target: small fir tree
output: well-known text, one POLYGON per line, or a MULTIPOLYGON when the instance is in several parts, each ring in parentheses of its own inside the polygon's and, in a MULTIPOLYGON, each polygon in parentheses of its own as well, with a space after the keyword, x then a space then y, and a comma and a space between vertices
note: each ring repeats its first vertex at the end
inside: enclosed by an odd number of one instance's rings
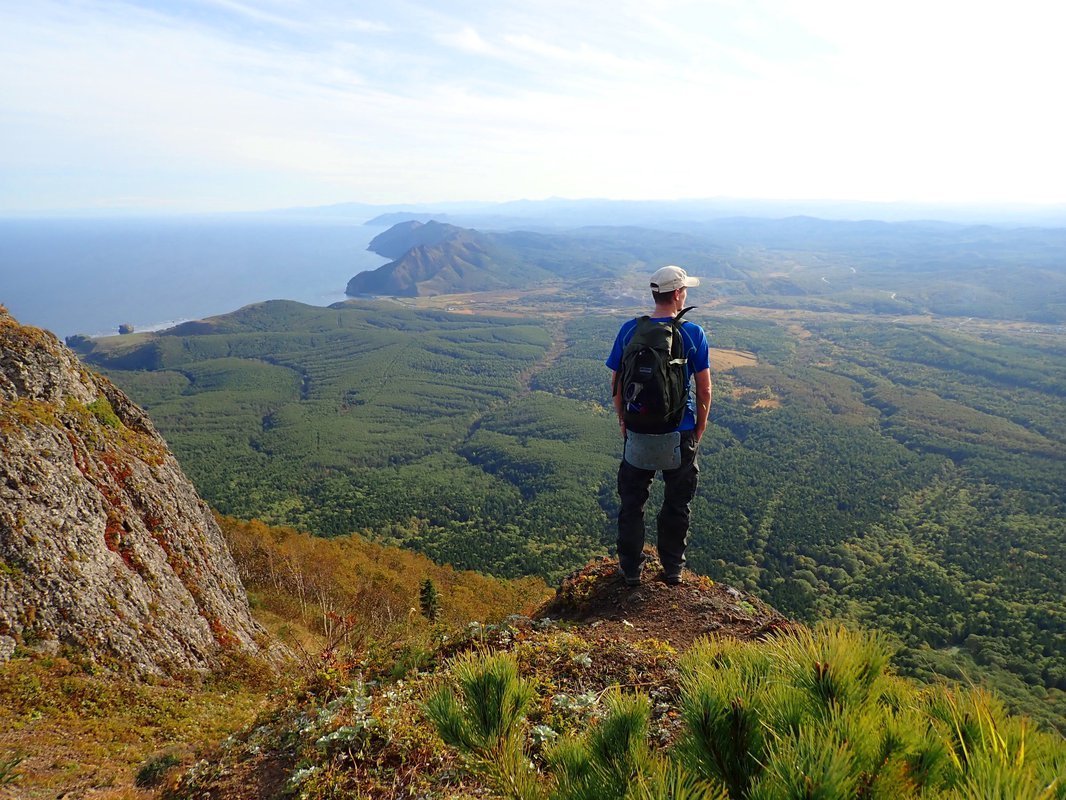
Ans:
POLYGON ((430 578, 426 578, 421 584, 420 593, 420 605, 423 615, 429 620, 434 622, 438 619, 440 611, 440 598, 439 593, 434 583, 430 578))

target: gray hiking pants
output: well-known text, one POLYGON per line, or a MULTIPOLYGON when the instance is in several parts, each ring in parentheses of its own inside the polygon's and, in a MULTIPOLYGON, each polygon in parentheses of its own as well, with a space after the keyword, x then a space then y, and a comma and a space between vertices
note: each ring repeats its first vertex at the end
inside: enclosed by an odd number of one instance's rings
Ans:
MULTIPOLYGON (((690 513, 690 505, 698 484, 697 446, 694 431, 683 431, 681 435, 681 465, 675 469, 662 471, 664 483, 664 501, 657 518, 658 553, 666 574, 680 574, 684 564, 690 513)), ((639 574, 645 537, 645 520, 644 513, 655 471, 640 469, 633 466, 623 459, 618 470, 618 492, 620 500, 617 548, 620 566, 627 575, 639 574)))

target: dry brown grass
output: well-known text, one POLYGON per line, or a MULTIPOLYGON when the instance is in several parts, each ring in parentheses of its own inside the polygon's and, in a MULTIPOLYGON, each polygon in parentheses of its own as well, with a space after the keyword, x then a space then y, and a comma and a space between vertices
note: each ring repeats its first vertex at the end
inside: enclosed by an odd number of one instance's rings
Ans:
POLYGON ((712 372, 717 371, 723 371, 740 367, 749 367, 757 365, 757 357, 752 353, 747 351, 710 348, 710 360, 712 372))
POLYGON ((119 800, 153 797, 154 793, 137 788, 134 781, 141 766, 163 752, 172 753, 187 767, 200 752, 251 720, 266 700, 260 682, 231 677, 205 684, 201 678, 155 684, 136 683, 117 673, 90 674, 84 667, 62 658, 17 658, 0 666, 0 764, 18 756, 23 759, 13 770, 15 781, 0 789, 0 798, 31 800, 62 797, 119 800))

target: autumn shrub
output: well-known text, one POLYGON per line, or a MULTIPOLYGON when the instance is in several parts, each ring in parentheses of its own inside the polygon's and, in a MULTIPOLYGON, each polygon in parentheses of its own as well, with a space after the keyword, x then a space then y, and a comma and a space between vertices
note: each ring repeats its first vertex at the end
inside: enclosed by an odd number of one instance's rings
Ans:
POLYGON ((381 545, 354 535, 325 539, 291 529, 220 516, 219 522, 257 611, 272 614, 292 629, 295 622, 306 636, 293 636, 299 646, 318 649, 342 647, 352 652, 365 654, 372 649, 388 653, 410 641, 426 638, 437 620, 448 627, 476 620, 491 622, 522 611, 549 593, 546 586, 539 580, 506 581, 434 564, 425 556, 398 548, 381 545), (428 580, 435 594, 432 606, 435 619, 428 619, 421 613, 423 589, 428 580))
POLYGON ((180 759, 173 754, 168 753, 149 759, 138 771, 134 783, 138 788, 151 788, 159 785, 171 769, 181 763, 180 759))

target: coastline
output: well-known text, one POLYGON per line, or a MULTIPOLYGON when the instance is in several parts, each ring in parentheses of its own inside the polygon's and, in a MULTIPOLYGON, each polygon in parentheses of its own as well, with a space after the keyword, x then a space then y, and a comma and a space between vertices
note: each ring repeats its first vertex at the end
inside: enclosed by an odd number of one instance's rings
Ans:
POLYGON ((156 332, 189 321, 227 313, 252 303, 281 298, 323 307, 348 298, 343 292, 351 276, 380 266, 390 260, 367 250, 368 243, 385 228, 351 223, 328 225, 287 221, 219 223, 131 220, 127 223, 36 219, 31 225, 0 225, 0 300, 22 323, 50 330, 62 340, 76 334, 94 338, 117 335, 120 324, 131 324, 136 332, 156 332))

